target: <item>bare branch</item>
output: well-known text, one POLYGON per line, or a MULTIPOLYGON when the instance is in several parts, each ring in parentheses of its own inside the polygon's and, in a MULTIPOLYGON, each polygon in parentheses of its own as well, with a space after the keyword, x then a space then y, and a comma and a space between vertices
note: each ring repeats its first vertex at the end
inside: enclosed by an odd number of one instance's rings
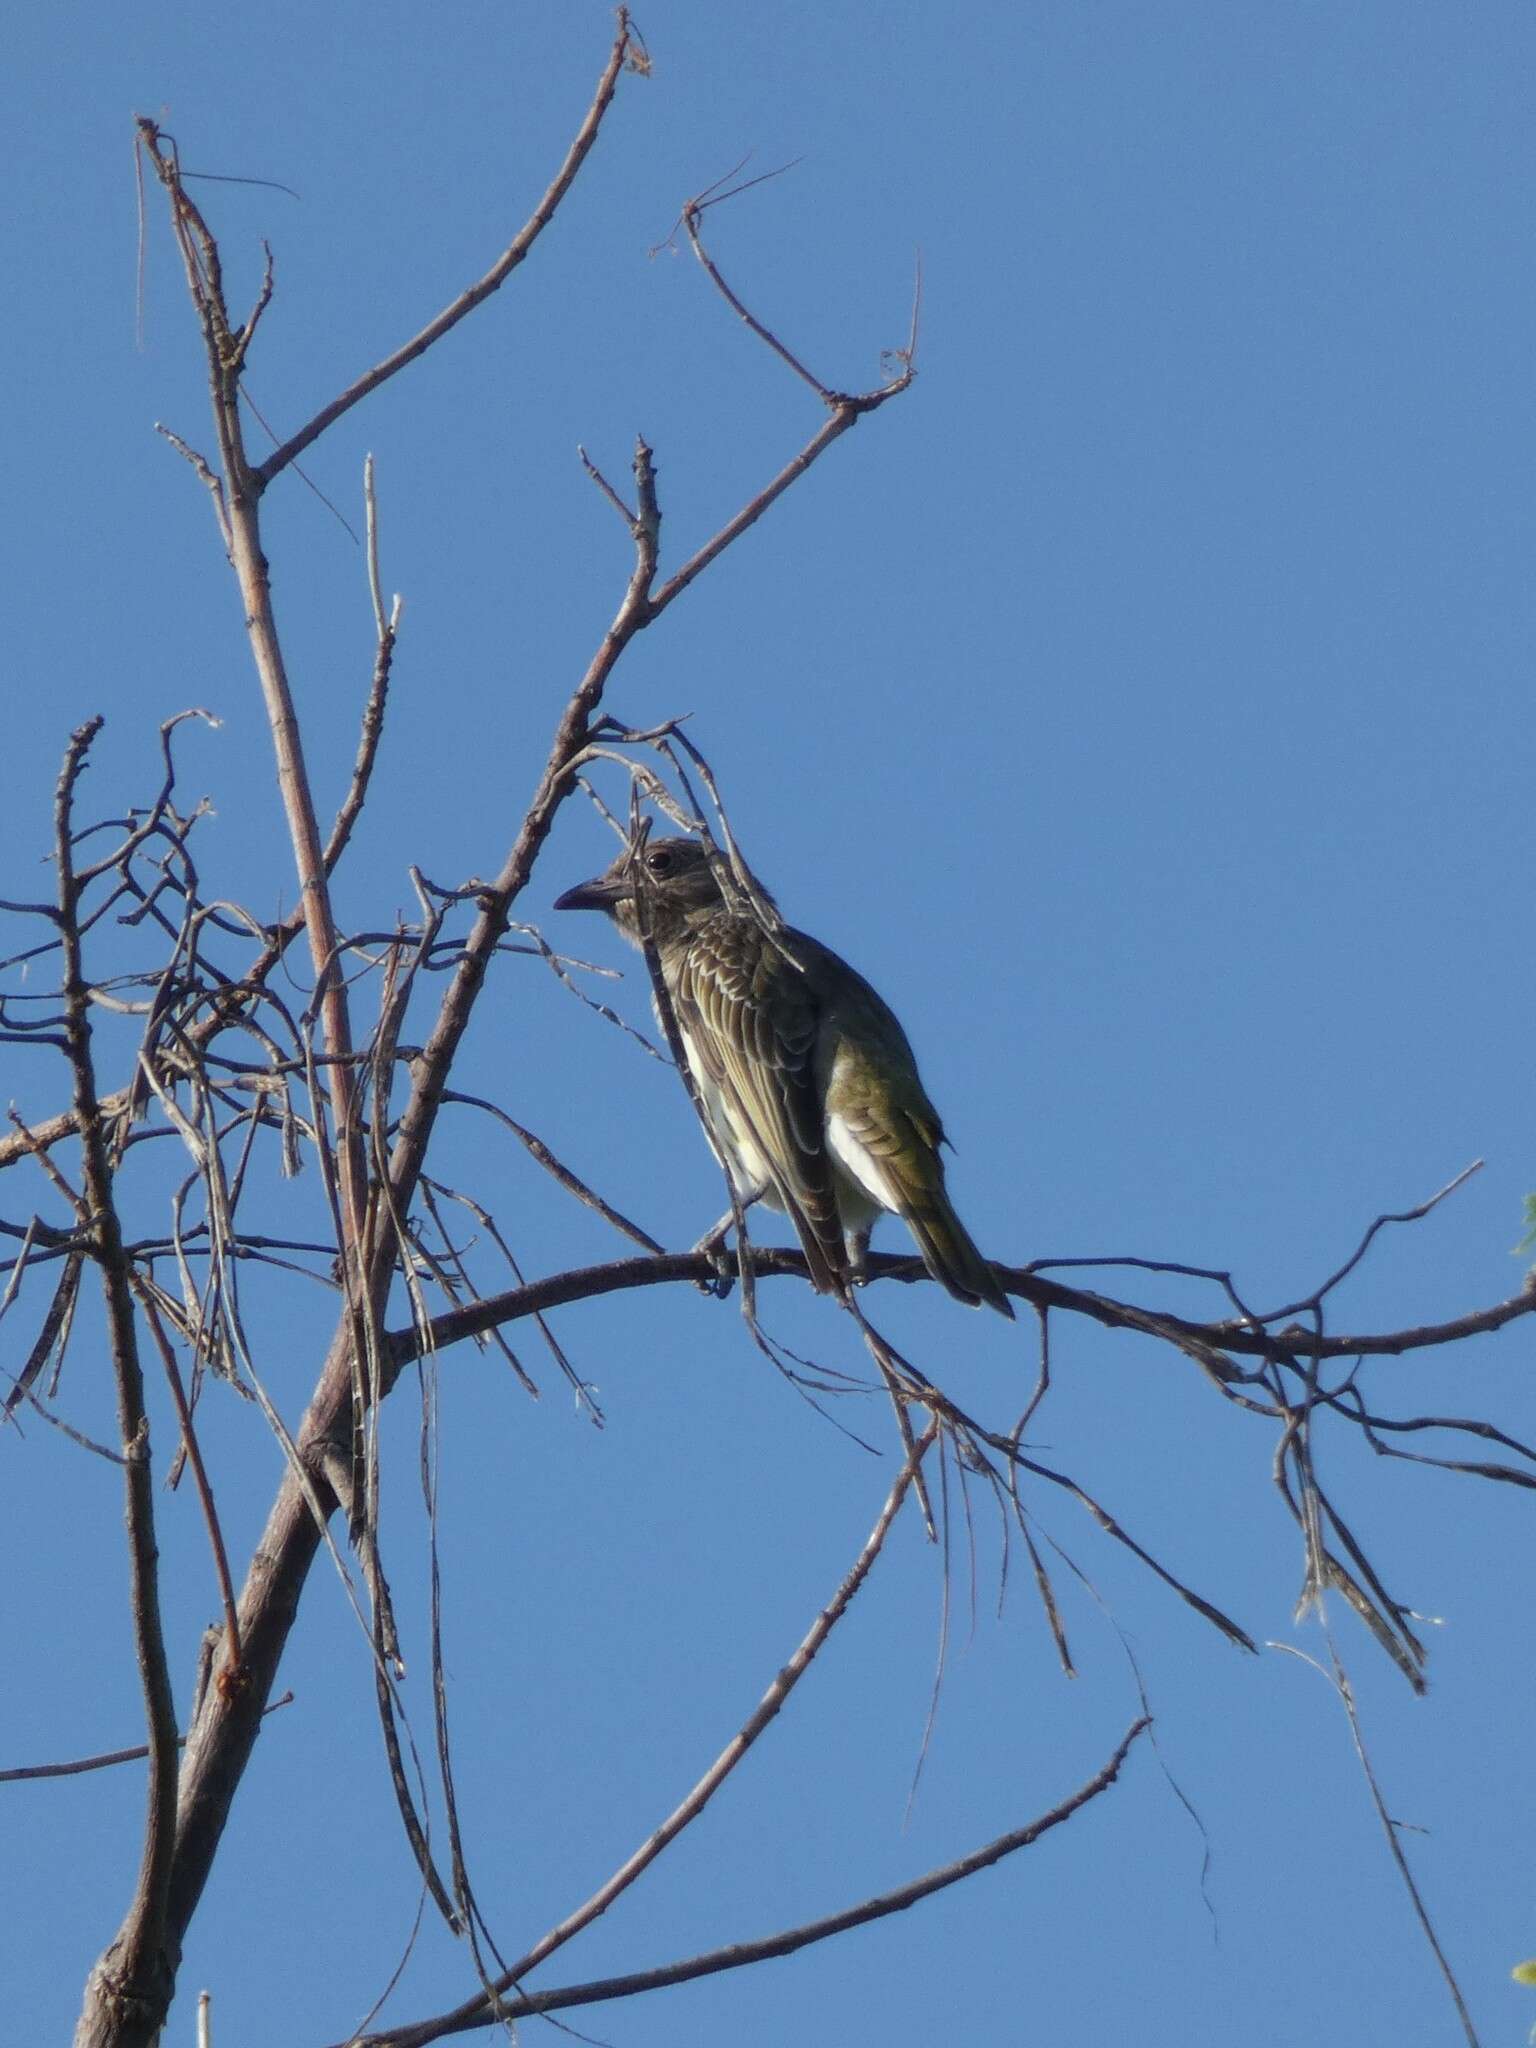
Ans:
POLYGON ((225 1617, 227 1661, 215 1682, 225 1686, 241 1684, 242 1661, 239 1631, 227 1553, 212 1492, 174 1352, 161 1327, 153 1297, 138 1276, 130 1274, 130 1282, 144 1309, 146 1321, 160 1355, 181 1425, 183 1450, 190 1464, 209 1535, 225 1617))
MULTIPOLYGON (((40 1780, 85 1774, 96 1770, 145 1759, 150 1752, 145 1744, 60 1763, 0 1768, 0 1783, 40 1780)), ((288 1691, 262 1709, 265 1717, 293 1703, 295 1695, 288 1691)), ((186 1736, 178 1736, 178 1745, 185 1744, 186 1736)))
POLYGON ((598 467, 593 463, 584 446, 578 445, 578 454, 587 475, 596 485, 619 514, 627 529, 633 533, 637 523, 636 514, 630 509, 598 467))
MULTIPOLYGON (((162 422, 156 422, 155 429, 189 464, 210 493, 216 520, 226 548, 231 545, 227 508, 222 481, 211 468, 205 457, 191 447, 177 434, 162 422)), ((142 159, 137 158, 141 168, 142 159)))
POLYGON ((895 377, 878 388, 856 395, 833 391, 807 370, 748 309, 724 281, 702 240, 699 228, 701 201, 688 201, 682 215, 693 248, 722 296, 761 339, 816 391, 831 410, 831 417, 789 464, 740 512, 674 574, 656 593, 651 615, 658 615, 732 542, 745 531, 839 438, 862 418, 906 390, 915 376, 916 307, 914 311, 911 346, 898 354, 903 366, 895 377))
MULTIPOLYGON (((55 797, 55 851, 69 1058, 81 1139, 84 1193, 88 1211, 87 1252, 101 1273, 122 1448, 131 1587, 130 1608, 147 1725, 149 1767, 144 1838, 134 1896, 118 1935, 94 1970, 86 2008, 102 2009, 102 1992, 114 2003, 142 2009, 147 2017, 162 2015, 175 1978, 167 1951, 169 1889, 177 1816, 177 1729, 160 1615, 149 1431, 130 1283, 94 1072, 91 1025, 78 922, 79 888, 73 866, 72 810, 76 786, 101 722, 99 717, 75 730, 67 750, 55 797)), ((90 2048, 90 2035, 84 2034, 79 2048, 90 2048)))
POLYGON ((620 7, 615 38, 592 101, 558 171, 522 229, 486 273, 451 302, 417 334, 350 385, 252 472, 256 490, 261 491, 339 418, 426 351, 499 288, 526 257, 560 205, 597 138, 633 39, 626 8, 620 7))
MULTIPOLYGON (((327 1052, 343 1060, 353 1049, 345 983, 336 969, 340 947, 301 734, 272 605, 270 579, 258 516, 261 487, 246 457, 239 391, 241 348, 230 324, 217 242, 186 190, 174 151, 154 123, 140 119, 139 135, 171 203, 172 220, 190 291, 202 327, 215 424, 225 485, 226 541, 244 605, 247 633, 263 694, 274 750, 280 794, 297 868, 301 907, 319 989, 327 1052)), ((345 1253, 352 1256, 360 1240, 364 1217, 363 1163, 353 1109, 353 1078, 343 1064, 334 1079, 345 1253)))
POLYGON ((1330 1636, 1331 1671, 1292 1645, 1272 1641, 1266 1646, 1294 1656, 1318 1672, 1337 1694, 1348 1718, 1356 1755, 1391 1856, 1408 1895, 1417 1922, 1446 1985, 1469 2048, 1479 2048, 1479 2041, 1457 1979, 1442 1947, 1403 1850, 1400 1826, 1389 1813, 1367 1750, 1351 1682, 1330 1636))
POLYGON ((783 1706, 872 1569, 900 1506, 937 1434, 938 1424, 931 1423, 904 1463, 861 1552, 826 1607, 820 1611, 800 1645, 775 1678, 749 1719, 687 1796, 587 1902, 538 1941, 492 1985, 492 1998, 478 1998, 449 2017, 451 2024, 433 2023, 435 2032, 394 2031, 378 2041, 427 2040, 502 2016, 501 1996, 596 1919, 625 1892, 699 1814, 783 1706))
MULTIPOLYGON (((1323 1358, 1402 1354, 1492 1332, 1536 1310, 1536 1290, 1526 1290, 1504 1301, 1449 1322, 1386 1333, 1311 1337, 1305 1332, 1290 1332, 1283 1347, 1265 1331, 1244 1331, 1220 1324, 1202 1325, 1044 1280, 1027 1268, 992 1267, 1005 1291, 1035 1306, 1083 1315, 1106 1327, 1135 1331, 1184 1348, 1189 1342, 1265 1359, 1284 1349, 1323 1358)), ((486 1297, 479 1305, 432 1319, 432 1343, 438 1350, 500 1323, 572 1301, 636 1287, 706 1281, 714 1270, 710 1254, 694 1251, 631 1259, 552 1275, 521 1288, 486 1297)), ((869 1279, 921 1285, 930 1278, 920 1259, 909 1255, 870 1253, 867 1264, 869 1279)), ((798 1249, 753 1246, 752 1265, 756 1278, 808 1277, 804 1256, 798 1249)), ((399 1358, 415 1356, 413 1334, 400 1330, 389 1339, 399 1358)))
POLYGON ((836 406, 839 396, 824 382, 813 374, 765 324, 754 315, 726 282, 714 259, 703 243, 700 226, 704 212, 763 182, 781 175, 794 165, 786 165, 725 191, 714 188, 684 203, 680 219, 695 255, 718 292, 749 329, 826 403, 836 406))
POLYGON ((376 629, 376 649, 371 681, 363 716, 358 750, 348 790, 335 818, 325 844, 322 868, 330 876, 347 845, 365 802, 383 730, 384 716, 402 607, 401 599, 396 596, 387 615, 384 608, 378 558, 377 509, 374 482, 374 458, 369 454, 365 464, 366 542, 369 587, 376 629))
POLYGON ((1390 1224, 1407 1224, 1422 1220, 1482 1169, 1485 1161, 1478 1159, 1470 1163, 1426 1200, 1406 1210, 1379 1214, 1367 1228, 1355 1250, 1311 1295, 1272 1312, 1261 1319, 1267 1323, 1296 1315, 1322 1302, 1364 1259, 1379 1232, 1390 1224))
MULTIPOLYGON (((1106 1764, 1075 1792, 1040 1818, 997 1838, 966 1856, 933 1870, 908 1884, 830 1916, 756 1940, 739 1942, 659 1969, 505 1999, 505 2018, 574 2009, 673 1985, 783 1956, 908 1908, 1029 1846, 1113 1785, 1134 1742, 1152 1725, 1145 1714, 1132 1723, 1106 1764)), ((426 2048, 427 2043, 487 2022, 483 2002, 477 2000, 440 2017, 361 2037, 348 2048, 426 2048)))
MULTIPOLYGON (((861 411, 851 404, 839 408, 790 462, 768 484, 709 541, 684 563, 657 591, 652 606, 652 616, 660 614, 727 548, 756 522, 861 416, 861 411)), ((886 395, 894 396, 897 388, 905 388, 892 386, 886 395)))

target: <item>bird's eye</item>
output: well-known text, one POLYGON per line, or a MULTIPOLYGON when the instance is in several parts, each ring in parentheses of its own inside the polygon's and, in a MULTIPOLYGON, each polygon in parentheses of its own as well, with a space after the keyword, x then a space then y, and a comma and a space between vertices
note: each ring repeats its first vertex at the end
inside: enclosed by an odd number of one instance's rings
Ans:
POLYGON ((654 875, 664 875, 669 872, 673 864, 673 856, 669 849, 662 848, 652 851, 647 857, 647 869, 654 875))

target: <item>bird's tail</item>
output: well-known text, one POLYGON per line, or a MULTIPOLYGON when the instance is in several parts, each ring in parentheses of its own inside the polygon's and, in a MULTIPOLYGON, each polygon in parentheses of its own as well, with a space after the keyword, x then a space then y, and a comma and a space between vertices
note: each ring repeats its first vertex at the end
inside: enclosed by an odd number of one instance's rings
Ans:
POLYGON ((929 1273, 955 1297, 974 1307, 985 1303, 1012 1320, 1015 1312, 994 1274, 956 1214, 941 1181, 929 1187, 903 1211, 903 1218, 915 1239, 929 1273))

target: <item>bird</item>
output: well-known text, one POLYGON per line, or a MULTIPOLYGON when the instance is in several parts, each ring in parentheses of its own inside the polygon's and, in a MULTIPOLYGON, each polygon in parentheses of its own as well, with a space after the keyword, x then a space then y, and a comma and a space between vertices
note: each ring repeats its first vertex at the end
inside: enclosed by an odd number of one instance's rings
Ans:
POLYGON ((900 1022, 868 982, 828 946, 778 921, 776 904, 749 875, 750 889, 721 882, 712 854, 696 838, 663 836, 625 849, 605 872, 562 893, 554 909, 605 911, 632 944, 651 939, 712 1146, 744 1207, 758 1200, 788 1214, 803 1248, 813 1288, 851 1301, 850 1286, 863 1281, 870 1231, 882 1211, 906 1223, 930 1275, 960 1301, 1014 1318, 1009 1299, 959 1219, 948 1196, 940 1147, 947 1142, 900 1022))

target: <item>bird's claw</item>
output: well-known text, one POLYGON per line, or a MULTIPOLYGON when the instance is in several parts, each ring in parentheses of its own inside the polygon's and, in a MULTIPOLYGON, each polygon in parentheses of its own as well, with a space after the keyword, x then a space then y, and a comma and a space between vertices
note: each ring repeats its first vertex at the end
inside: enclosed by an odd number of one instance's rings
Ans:
POLYGON ((723 1301, 729 1298, 735 1286, 738 1273, 723 1252, 715 1260, 715 1272, 712 1278, 696 1283, 702 1294, 723 1301))
POLYGON ((708 1257, 713 1268, 712 1277, 695 1282, 701 1294, 720 1300, 728 1299, 737 1278, 736 1262, 725 1249, 725 1238, 733 1219, 728 1215, 693 1246, 694 1252, 708 1257))

